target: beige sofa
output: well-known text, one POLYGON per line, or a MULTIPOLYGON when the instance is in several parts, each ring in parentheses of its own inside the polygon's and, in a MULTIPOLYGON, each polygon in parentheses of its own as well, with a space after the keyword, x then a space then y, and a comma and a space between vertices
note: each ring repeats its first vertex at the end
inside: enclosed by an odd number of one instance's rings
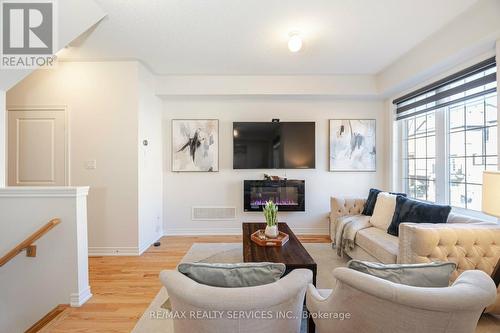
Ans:
MULTIPOLYGON (((354 240, 355 246, 344 250, 349 257, 354 259, 385 263, 423 263, 435 261, 454 261, 457 265, 457 270, 453 276, 452 281, 465 270, 479 269, 491 276, 500 258, 500 225, 459 215, 450 214, 447 224, 432 224, 402 223, 399 228, 399 237, 390 235, 384 230, 373 227, 368 227, 357 232, 354 240)), ((366 200, 357 198, 341 198, 331 197, 330 230, 332 240, 336 240, 337 224, 344 219, 364 219, 368 222, 370 217, 361 215, 366 200)), ((490 312, 500 313, 500 295, 495 305, 489 308, 490 312)))

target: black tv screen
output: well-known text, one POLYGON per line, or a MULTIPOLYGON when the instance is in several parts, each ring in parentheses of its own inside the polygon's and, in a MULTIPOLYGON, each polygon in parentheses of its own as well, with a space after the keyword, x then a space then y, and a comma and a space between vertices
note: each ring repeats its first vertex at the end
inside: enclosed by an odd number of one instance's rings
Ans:
POLYGON ((315 122, 235 122, 233 125, 233 169, 298 169, 315 168, 315 122))

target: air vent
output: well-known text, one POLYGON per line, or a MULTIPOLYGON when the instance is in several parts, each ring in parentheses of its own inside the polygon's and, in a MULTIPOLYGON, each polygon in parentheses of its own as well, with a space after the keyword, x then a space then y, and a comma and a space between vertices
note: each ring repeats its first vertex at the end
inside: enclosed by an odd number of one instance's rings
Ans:
POLYGON ((234 220, 236 217, 236 207, 230 207, 208 206, 200 206, 192 208, 192 220, 199 220, 203 221, 210 220, 234 220))

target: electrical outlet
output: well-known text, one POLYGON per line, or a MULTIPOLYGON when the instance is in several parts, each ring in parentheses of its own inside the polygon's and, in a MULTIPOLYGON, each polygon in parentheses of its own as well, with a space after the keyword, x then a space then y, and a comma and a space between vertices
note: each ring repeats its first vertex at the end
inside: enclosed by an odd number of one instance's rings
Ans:
POLYGON ((95 170, 97 166, 96 165, 96 160, 87 160, 89 161, 85 161, 85 169, 90 170, 95 170))
POLYGON ((156 225, 155 230, 158 234, 161 231, 160 216, 157 216, 156 219, 156 225))

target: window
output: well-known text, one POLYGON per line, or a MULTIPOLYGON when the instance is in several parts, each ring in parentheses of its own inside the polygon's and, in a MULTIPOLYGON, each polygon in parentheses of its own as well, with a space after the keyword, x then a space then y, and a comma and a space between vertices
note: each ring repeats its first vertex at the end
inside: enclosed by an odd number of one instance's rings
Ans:
POLYGON ((497 151, 497 94, 493 93, 451 106, 448 110, 448 129, 447 134, 449 138, 448 142, 449 148, 448 160, 449 168, 449 192, 450 204, 456 207, 481 211, 482 172, 486 170, 497 170, 497 151))
POLYGON ((402 142, 402 187, 409 197, 433 202, 446 203, 459 208, 481 211, 482 176, 483 170, 497 170, 498 154, 498 136, 496 76, 496 63, 492 58, 399 99, 395 101, 402 142))
POLYGON ((436 155, 435 150, 435 112, 430 112, 425 114, 411 117, 406 120, 404 129, 405 133, 404 138, 404 144, 406 153, 404 157, 404 163, 406 171, 404 177, 406 188, 406 192, 411 197, 423 200, 431 201, 435 201, 435 181, 436 177, 435 172, 436 155))

